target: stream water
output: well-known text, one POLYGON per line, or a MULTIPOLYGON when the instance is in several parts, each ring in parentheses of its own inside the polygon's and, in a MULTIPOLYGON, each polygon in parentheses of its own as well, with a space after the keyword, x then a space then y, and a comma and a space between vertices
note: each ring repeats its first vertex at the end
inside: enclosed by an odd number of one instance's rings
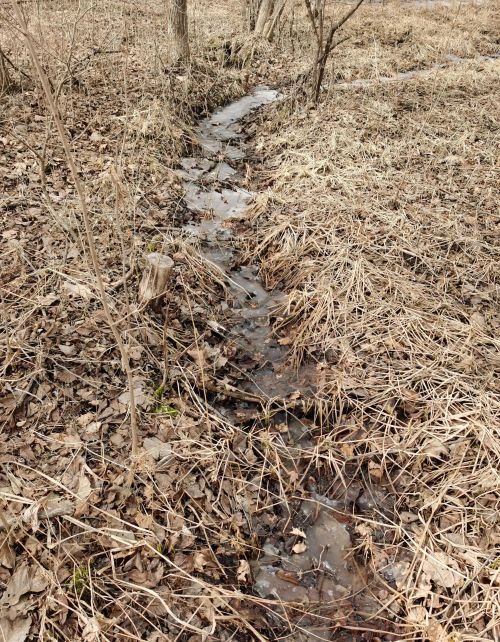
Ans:
MULTIPOLYGON (((237 244, 230 219, 241 218, 254 195, 241 187, 241 162, 245 157, 243 121, 253 110, 279 99, 278 91, 259 86, 250 94, 220 109, 200 122, 197 131, 200 156, 183 158, 177 174, 183 182, 185 203, 193 216, 182 230, 193 238, 202 258, 216 267, 224 277, 233 299, 231 338, 240 349, 255 356, 256 368, 252 368, 241 386, 263 398, 285 398, 292 393, 312 394, 315 369, 305 367, 297 372, 287 366, 287 349, 278 343, 272 332, 272 313, 284 300, 285 294, 279 291, 267 291, 259 276, 257 267, 250 265, 240 266, 237 261, 237 244)), ((254 591, 259 597, 276 600, 277 604, 321 604, 329 610, 321 617, 327 617, 363 586, 356 572, 349 570, 345 555, 352 542, 348 530, 332 513, 340 507, 330 499, 311 493, 291 520, 302 535, 292 535, 292 540, 300 545, 296 549, 284 540, 282 532, 278 538, 269 536, 264 545, 263 557, 253 563, 254 591)), ((287 475, 300 468, 300 462, 311 455, 314 444, 304 423, 286 413, 282 413, 287 424, 287 436, 282 464, 287 475)), ((303 620, 298 634, 289 640, 331 640, 330 632, 323 622, 303 620)))
POLYGON ((272 332, 271 316, 286 297, 281 291, 267 291, 259 277, 257 267, 249 265, 234 267, 237 250, 231 226, 226 221, 241 217, 254 194, 240 187, 242 177, 237 167, 245 157, 245 146, 241 129, 242 120, 254 110, 279 98, 278 91, 259 86, 250 94, 220 109, 200 122, 196 132, 202 156, 183 158, 177 174, 183 182, 185 203, 195 217, 183 229, 198 241, 201 256, 219 269, 225 280, 233 299, 233 323, 230 331, 231 337, 239 348, 254 356, 259 366, 248 374, 248 381, 242 383, 243 388, 264 398, 283 398, 296 391, 311 392, 311 369, 305 368, 299 374, 286 366, 287 350, 278 343, 272 332))

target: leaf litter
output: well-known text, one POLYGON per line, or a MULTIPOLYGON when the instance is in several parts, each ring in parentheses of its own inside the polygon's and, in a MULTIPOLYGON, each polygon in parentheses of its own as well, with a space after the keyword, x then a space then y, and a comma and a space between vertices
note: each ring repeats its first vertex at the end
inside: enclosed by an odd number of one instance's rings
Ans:
MULTIPOLYGON (((491 638, 495 597, 489 587, 498 586, 498 536, 494 528, 497 479, 490 458, 495 451, 494 409, 486 378, 479 410, 470 403, 479 372, 488 373, 495 290, 488 281, 491 270, 482 253, 488 238, 448 242, 451 221, 436 220, 438 263, 426 247, 394 237, 394 224, 375 209, 377 226, 358 238, 348 226, 322 238, 328 229, 318 217, 326 209, 345 221, 346 203, 324 206, 324 193, 360 188, 357 170, 339 176, 327 162, 319 168, 305 156, 281 156, 283 122, 270 136, 261 117, 245 131, 257 133, 255 152, 264 158, 251 183, 223 167, 207 169, 220 194, 234 178, 246 192, 267 181, 276 196, 256 197, 254 215, 261 217, 249 251, 258 274, 235 251, 229 267, 232 276, 250 282, 250 299, 258 299, 260 279, 266 292, 278 291, 272 313, 276 336, 251 319, 253 339, 246 347, 239 342, 238 297, 213 257, 204 257, 199 242, 179 230, 185 223, 201 221, 182 205, 182 185, 166 168, 178 162, 195 130, 186 95, 202 110, 209 93, 214 106, 243 93, 240 73, 215 78, 205 61, 198 62, 187 81, 152 74, 156 63, 132 44, 131 65, 148 83, 134 91, 134 107, 125 138, 125 159, 113 184, 114 149, 126 119, 119 86, 102 84, 100 63, 90 63, 75 83, 63 84, 62 105, 76 132, 86 130, 87 138, 74 137, 91 190, 106 282, 112 285, 131 269, 133 274, 109 294, 124 320, 123 332, 137 375, 143 450, 132 489, 127 486, 128 446, 127 414, 130 400, 119 374, 119 358, 100 313, 76 227, 74 195, 56 146, 49 142, 46 198, 35 159, 17 137, 2 143, 2 168, 8 167, 3 213, 17 212, 3 236, 2 310, 7 340, 3 345, 2 440, 0 580, 2 584, 0 627, 4 638, 21 641, 41 633, 41 612, 46 636, 58 639, 260 639, 291 634, 297 640, 330 639, 343 629, 356 639, 412 631, 431 640, 491 638), (172 288, 161 310, 137 310, 134 299, 143 254, 153 250, 170 252, 177 262, 172 288), (416 363, 426 363, 421 341, 431 341, 441 369, 419 372, 420 388, 411 377, 377 374, 372 363, 388 353, 397 365, 418 347, 416 363), (305 195, 320 205, 314 215, 323 229, 295 250, 293 217, 281 228, 282 207, 293 213, 305 195), (306 368, 306 386, 266 365, 262 386, 251 380, 269 348, 267 360, 288 352, 306 368), (351 254, 334 251, 346 290, 335 281, 331 265, 304 280, 304 258, 316 269, 315 247, 329 248, 336 234, 351 254), (384 331, 369 331, 362 298, 378 290, 382 294, 394 292, 395 300, 383 310, 384 331), (444 304, 431 310, 432 331, 415 309, 429 295, 424 282, 435 276, 444 304), (381 256, 386 266, 395 255, 411 279, 411 288, 391 272, 392 284, 383 287, 374 266, 381 256), (466 348, 460 368, 464 375, 436 396, 457 351, 453 338, 466 348), (336 331, 348 318, 338 304, 346 292, 353 322, 348 336, 336 331), (170 105, 173 86, 180 99, 165 118, 165 105, 153 97, 159 92, 170 105), (458 471, 436 492, 436 482, 443 479, 439 466, 458 471), (271 237, 265 223, 269 205, 277 213, 271 237), (486 448, 484 459, 469 467, 479 443, 486 448), (473 512, 468 497, 479 489, 479 512, 473 512), (475 281, 464 257, 478 257, 475 281), (303 195, 283 189, 280 170, 287 185, 294 183, 303 195), (456 291, 466 303, 454 314, 456 291), (129 255, 119 252, 120 238, 132 249, 129 255), (317 176, 329 182, 315 193, 317 176), (130 184, 137 189, 133 198, 123 193, 130 184), (293 251, 283 263, 283 247, 293 251), (326 304, 330 313, 317 319, 326 304), (366 241, 380 239, 374 249, 366 241)), ((414 56, 415 34, 405 36, 403 20, 386 21, 388 8, 369 14, 378 38, 390 44, 379 71, 407 60, 441 55, 443 47, 414 56)), ((9 97, 2 127, 10 121, 35 149, 49 119, 28 87, 22 109, 17 97, 9 97)), ((394 111, 415 113, 425 86, 414 80, 415 92, 394 98, 368 89, 368 113, 388 117, 383 101, 396 100, 394 111)), ((324 146, 324 135, 309 135, 322 119, 299 111, 286 121, 289 146, 311 139, 324 146)), ((346 48, 334 73, 361 77, 374 73, 362 40, 351 62, 346 48)), ((137 34, 155 36, 156 18, 146 11, 136 22, 137 34)), ((354 123, 342 122, 328 143, 334 153, 343 153, 344 135, 354 123)), ((471 92, 470 77, 457 72, 445 91, 471 92)), ((424 209, 428 194, 405 178, 402 187, 424 209)), ((440 7, 434 17, 422 13, 427 30, 449 19, 449 10, 440 7)), ((465 208, 463 187, 449 182, 447 196, 465 208)), ((235 235, 248 230, 248 223, 233 219, 224 224, 235 235)), ((460 149, 438 170, 444 178, 463 153, 460 149)), ((489 35, 480 43, 474 34, 468 44, 487 54, 489 35)), ((477 23, 486 35, 487 7, 477 10, 477 23)), ((48 12, 44 26, 56 34, 59 24, 48 12)), ((206 29, 220 22, 219 8, 214 9, 206 29)), ((458 17, 453 34, 462 33, 465 16, 458 17)), ((485 87, 475 78, 476 96, 487 95, 485 87)), ((102 12, 103 35, 113 22, 102 12)), ((367 143, 358 150, 367 159, 372 153, 367 143)), ((483 203, 491 203, 486 176, 483 203)), ((45 62, 58 77, 49 55, 45 62)))

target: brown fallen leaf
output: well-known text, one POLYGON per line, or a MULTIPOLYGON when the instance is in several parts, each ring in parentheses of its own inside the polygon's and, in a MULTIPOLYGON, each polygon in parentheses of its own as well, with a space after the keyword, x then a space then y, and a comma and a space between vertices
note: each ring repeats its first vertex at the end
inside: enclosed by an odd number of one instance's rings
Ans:
POLYGON ((0 546, 0 566, 3 566, 5 568, 12 569, 15 564, 16 556, 14 551, 10 544, 8 539, 4 539, 4 540, 0 546))
POLYGON ((42 567, 37 565, 29 565, 26 561, 16 568, 13 574, 10 578, 4 591, 0 599, 0 607, 4 606, 9 607, 17 605, 23 595, 30 592, 38 593, 43 591, 47 586, 49 582, 48 578, 42 567))
POLYGON ((19 617, 12 621, 5 617, 0 617, 0 639, 4 642, 24 642, 28 636, 31 624, 31 617, 19 617))
POLYGON ((92 290, 83 284, 79 283, 74 283, 67 280, 63 285, 63 290, 69 295, 76 298, 81 298, 86 301, 90 301, 91 299, 95 298, 92 290))
POLYGON ((88 618, 83 629, 82 634, 82 639, 86 642, 97 642, 101 637, 101 628, 96 618, 92 617, 93 618, 88 618))
POLYGON ((156 437, 150 438, 145 438, 143 444, 144 449, 155 459, 158 460, 167 457, 173 456, 173 453, 171 445, 162 441, 156 437))
POLYGON ((281 569, 280 568, 277 572, 276 570, 276 576, 283 580, 295 585, 298 586, 300 585, 300 582, 296 574, 291 572, 285 571, 281 569))
POLYGON ((423 630, 428 622, 429 614, 425 607, 421 605, 417 605, 409 609, 407 616, 408 621, 416 625, 420 625, 423 630))
POLYGON ((408 579, 411 565, 408 561, 400 561, 387 565, 384 570, 384 576, 388 579, 392 580, 400 590, 404 586, 408 579))
MULTIPOLYGON (((143 406, 145 405, 148 398, 141 384, 138 384, 134 389, 134 400, 136 405, 143 406)), ((128 406, 130 403, 130 392, 126 391, 119 396, 118 400, 121 405, 128 406)))
POLYGON ((450 588, 463 584, 464 579, 459 570, 458 564, 453 558, 441 551, 429 553, 422 564, 422 572, 439 587, 450 588))
POLYGON ((81 503, 89 497, 92 492, 92 487, 90 481, 82 471, 78 481, 78 485, 76 490, 76 494, 81 503))
POLYGON ((251 576, 251 571, 250 566, 247 560, 242 559, 239 563, 237 571, 237 577, 238 581, 244 583, 248 582, 251 576))
POLYGON ((193 559, 194 565, 194 569, 200 572, 203 572, 205 567, 208 563, 208 561, 206 557, 206 552, 204 551, 199 551, 194 554, 193 559))
POLYGON ((431 438, 424 443, 421 452, 429 458, 442 458, 449 453, 449 448, 440 440, 435 438, 431 438))
POLYGON ((71 345, 59 344, 59 350, 66 356, 73 356, 77 353, 77 348, 73 345, 71 345))
POLYGON ((485 319, 483 315, 480 313, 476 311, 471 314, 469 318, 470 325, 474 325, 483 330, 487 329, 487 324, 485 319))

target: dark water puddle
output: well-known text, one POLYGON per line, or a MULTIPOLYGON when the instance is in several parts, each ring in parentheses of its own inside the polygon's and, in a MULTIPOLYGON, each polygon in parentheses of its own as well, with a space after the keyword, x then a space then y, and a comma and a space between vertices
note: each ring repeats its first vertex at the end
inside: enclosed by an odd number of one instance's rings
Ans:
POLYGON ((263 547, 264 556, 254 564, 255 578, 254 590, 263 598, 278 598, 286 601, 304 603, 321 602, 325 600, 342 599, 362 588, 361 578, 354 572, 348 568, 347 553, 352 544, 347 527, 334 517, 328 505, 313 495, 311 499, 302 503, 297 520, 305 523, 302 528, 295 527, 291 532, 300 534, 296 536, 295 551, 286 552, 268 542, 263 547))

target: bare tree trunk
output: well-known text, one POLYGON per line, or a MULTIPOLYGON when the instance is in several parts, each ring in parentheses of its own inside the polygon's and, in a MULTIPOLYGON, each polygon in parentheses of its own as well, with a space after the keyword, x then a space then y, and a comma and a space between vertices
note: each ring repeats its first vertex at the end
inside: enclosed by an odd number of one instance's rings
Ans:
POLYGON ((247 32, 272 40, 275 29, 278 24, 285 7, 287 0, 243 0, 242 8, 244 25, 247 32))
POLYGON ((269 41, 273 40, 275 30, 279 23, 287 2, 287 0, 281 0, 281 2, 276 5, 273 13, 271 17, 266 24, 266 27, 264 35, 269 41))
POLYGON ((187 0, 167 0, 167 34, 169 41, 171 54, 170 59, 171 63, 186 62, 189 58, 190 53, 189 48, 187 12, 187 0))
POLYGON ((259 4, 259 0, 243 0, 242 4, 243 20, 244 27, 245 31, 250 33, 254 31, 255 27, 259 4))
POLYGON ((5 57, 2 50, 0 48, 0 92, 8 90, 12 83, 7 67, 5 57))
POLYGON ((275 0, 261 0, 255 26, 255 34, 265 36, 266 29, 269 22, 272 18, 274 8, 275 0))

